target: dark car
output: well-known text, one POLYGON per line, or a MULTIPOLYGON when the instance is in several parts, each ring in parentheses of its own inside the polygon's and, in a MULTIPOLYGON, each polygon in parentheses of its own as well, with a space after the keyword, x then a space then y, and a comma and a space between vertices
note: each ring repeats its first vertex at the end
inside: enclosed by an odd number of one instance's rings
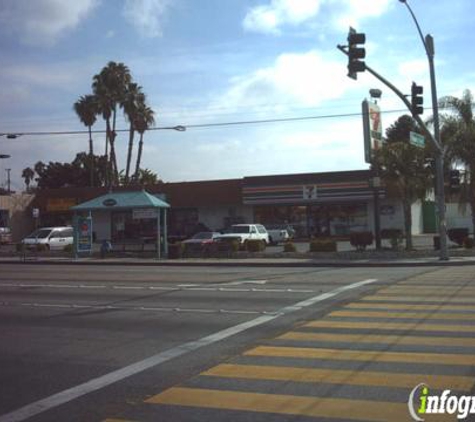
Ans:
POLYGON ((204 251, 214 243, 216 238, 221 234, 217 232, 205 231, 207 232, 200 232, 196 233, 193 237, 182 242, 184 246, 184 251, 186 255, 193 252, 200 252, 204 251))
POLYGON ((213 243, 214 239, 215 239, 221 234, 217 232, 213 232, 209 231, 210 232, 199 232, 189 239, 183 241, 183 244, 188 245, 203 245, 213 243))

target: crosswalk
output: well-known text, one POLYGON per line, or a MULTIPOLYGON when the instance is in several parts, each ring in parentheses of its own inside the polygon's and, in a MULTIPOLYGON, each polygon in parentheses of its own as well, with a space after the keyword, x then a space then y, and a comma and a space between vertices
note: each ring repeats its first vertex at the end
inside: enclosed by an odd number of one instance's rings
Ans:
MULTIPOLYGON (((473 395, 475 380, 475 283, 466 280, 454 269, 450 269, 454 277, 448 278, 447 270, 422 274, 382 289, 337 309, 320 319, 306 322, 270 340, 266 340, 228 361, 211 368, 180 384, 145 399, 137 413, 133 409, 121 419, 107 419, 106 422, 146 422, 166 420, 183 421, 336 421, 412 421, 407 404, 410 392, 419 384, 424 383, 433 391, 451 390, 455 394, 473 395)), ((423 415, 425 421, 458 420, 455 414, 423 415)))

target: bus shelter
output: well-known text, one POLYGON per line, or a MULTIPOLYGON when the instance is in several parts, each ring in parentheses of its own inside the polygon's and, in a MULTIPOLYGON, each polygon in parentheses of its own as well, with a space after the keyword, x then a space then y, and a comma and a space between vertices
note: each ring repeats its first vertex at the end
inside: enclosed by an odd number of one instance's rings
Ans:
POLYGON ((143 190, 130 192, 111 192, 70 208, 74 213, 76 227, 75 250, 80 250, 86 243, 81 237, 81 227, 86 227, 85 219, 90 218, 90 230, 91 236, 96 242, 109 241, 113 243, 133 240, 148 241, 156 241, 158 258, 168 255, 167 228, 167 209, 171 207, 167 202, 143 190))

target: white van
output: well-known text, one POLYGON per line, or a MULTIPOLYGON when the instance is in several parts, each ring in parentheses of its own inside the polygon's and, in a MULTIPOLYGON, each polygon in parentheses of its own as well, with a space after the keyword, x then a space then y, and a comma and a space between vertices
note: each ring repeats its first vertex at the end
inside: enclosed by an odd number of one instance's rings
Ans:
POLYGON ((67 226, 62 227, 47 227, 38 229, 21 241, 27 248, 30 247, 32 248, 36 245, 45 245, 48 250, 63 250, 65 246, 73 244, 73 227, 67 226))

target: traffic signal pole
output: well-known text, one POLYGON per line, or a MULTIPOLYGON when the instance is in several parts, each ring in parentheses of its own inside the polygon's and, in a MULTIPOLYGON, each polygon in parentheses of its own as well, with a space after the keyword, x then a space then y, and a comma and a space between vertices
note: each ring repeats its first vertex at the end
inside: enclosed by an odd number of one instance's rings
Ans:
MULTIPOLYGON (((433 39, 429 34, 426 38, 428 41, 426 48, 429 57, 432 97, 433 113, 434 135, 429 130, 418 114, 413 113, 414 118, 423 131, 425 136, 432 142, 435 147, 436 154, 435 158, 436 170, 436 193, 439 222, 440 252, 439 260, 448 260, 447 234, 444 183, 444 159, 445 151, 440 141, 438 108, 433 57, 433 39)), ((412 111, 412 105, 405 95, 390 82, 366 64, 364 69, 393 91, 402 101, 408 109, 412 111)), ((346 55, 349 56, 348 47, 339 45, 336 47, 346 55)))
POLYGON ((445 149, 441 142, 440 133, 439 113, 434 62, 434 57, 435 53, 433 37, 429 34, 424 38, 422 31, 415 15, 407 0, 398 0, 404 4, 410 13, 415 24, 428 58, 430 75, 433 115, 434 137, 434 142, 436 146, 436 155, 435 159, 436 169, 436 191, 439 222, 440 250, 440 260, 448 260, 447 236, 446 213, 444 185, 444 163, 445 149))

